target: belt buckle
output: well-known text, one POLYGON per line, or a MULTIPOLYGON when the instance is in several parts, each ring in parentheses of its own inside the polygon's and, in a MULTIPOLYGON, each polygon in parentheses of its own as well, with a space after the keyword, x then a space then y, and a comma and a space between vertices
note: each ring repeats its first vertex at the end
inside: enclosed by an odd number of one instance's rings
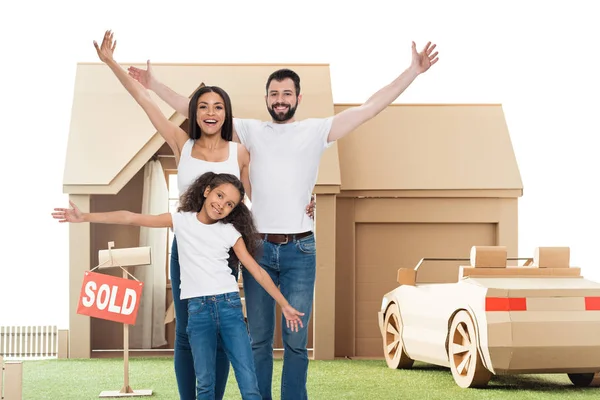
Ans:
POLYGON ((285 242, 279 243, 284 245, 287 244, 288 244, 289 240, 289 236, 288 234, 284 234, 285 238, 285 242))

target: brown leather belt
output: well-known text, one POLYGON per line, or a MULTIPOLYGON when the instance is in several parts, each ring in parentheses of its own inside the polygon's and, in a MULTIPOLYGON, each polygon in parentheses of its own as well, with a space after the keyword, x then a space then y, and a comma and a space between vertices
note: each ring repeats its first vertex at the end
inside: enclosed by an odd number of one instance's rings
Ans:
POLYGON ((262 234, 264 233, 259 234, 260 238, 271 243, 278 244, 286 244, 291 241, 304 238, 314 233, 311 231, 301 233, 293 234, 262 234))

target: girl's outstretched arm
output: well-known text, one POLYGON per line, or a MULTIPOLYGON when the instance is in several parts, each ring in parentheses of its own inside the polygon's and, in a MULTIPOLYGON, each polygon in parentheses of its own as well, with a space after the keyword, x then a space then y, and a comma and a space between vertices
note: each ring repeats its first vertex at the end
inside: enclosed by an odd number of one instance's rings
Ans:
POLYGON ((254 259, 249 253, 241 236, 237 241, 233 248, 239 260, 243 265, 252 275, 257 281, 275 300, 279 304, 286 319, 286 326, 293 331, 298 331, 298 326, 303 327, 302 319, 299 317, 304 315, 304 313, 298 311, 291 306, 274 283, 268 274, 254 259))
POLYGON ((151 215, 135 213, 123 210, 111 212, 93 213, 82 213, 72 201, 69 202, 72 208, 55 208, 52 214, 53 218, 62 222, 79 223, 84 222, 109 224, 130 225, 148 227, 172 227, 172 217, 170 213, 166 213, 158 215, 151 215))

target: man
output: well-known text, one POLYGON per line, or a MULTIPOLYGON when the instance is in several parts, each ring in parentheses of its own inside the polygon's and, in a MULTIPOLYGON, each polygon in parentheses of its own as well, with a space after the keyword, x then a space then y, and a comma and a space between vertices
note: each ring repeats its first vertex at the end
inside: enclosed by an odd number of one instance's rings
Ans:
MULTIPOLYGON (((262 121, 247 119, 234 119, 234 139, 246 146, 250 153, 250 179, 252 187, 252 210, 263 244, 263 254, 259 263, 279 286, 282 293, 295 308, 305 313, 303 320, 304 328, 294 334, 282 326, 282 337, 284 345, 284 357, 281 386, 281 399, 307 399, 306 387, 308 363, 307 346, 308 334, 307 329, 312 309, 316 270, 316 255, 312 219, 303 212, 317 179, 318 167, 323 151, 332 144, 378 114, 394 101, 415 79, 438 61, 438 52, 433 52, 436 46, 429 42, 420 53, 412 42, 412 61, 409 67, 393 81, 372 95, 365 103, 328 118, 311 118, 296 122, 294 115, 302 99, 299 75, 288 69, 282 69, 270 74, 266 84, 266 105, 273 121, 262 121)), ((273 364, 273 341, 275 322, 275 303, 247 271, 242 270, 248 322, 260 391, 263 399, 271 399, 271 388, 273 364)), ((130 66, 129 73, 180 113, 187 116, 189 98, 174 92, 153 78, 149 61, 147 71, 130 66)))

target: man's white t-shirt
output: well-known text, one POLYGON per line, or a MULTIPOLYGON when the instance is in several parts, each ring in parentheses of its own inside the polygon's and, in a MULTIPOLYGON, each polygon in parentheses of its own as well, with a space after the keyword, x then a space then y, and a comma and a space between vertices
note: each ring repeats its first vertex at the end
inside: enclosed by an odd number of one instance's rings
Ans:
POLYGON ((258 120, 234 118, 234 127, 241 142, 250 152, 250 164, 249 171, 252 188, 252 211, 258 231, 262 233, 299 233, 313 230, 313 221, 306 213, 306 207, 310 201, 310 197, 317 179, 319 163, 324 150, 331 145, 327 140, 332 123, 333 117, 327 118, 313 118, 286 124, 279 124, 258 120))
POLYGON ((230 224, 219 222, 209 225, 201 223, 198 219, 195 212, 172 212, 173 230, 177 238, 178 252, 181 275, 181 299, 185 299, 202 296, 214 295, 239 291, 238 284, 228 265, 229 250, 242 235, 230 224))

